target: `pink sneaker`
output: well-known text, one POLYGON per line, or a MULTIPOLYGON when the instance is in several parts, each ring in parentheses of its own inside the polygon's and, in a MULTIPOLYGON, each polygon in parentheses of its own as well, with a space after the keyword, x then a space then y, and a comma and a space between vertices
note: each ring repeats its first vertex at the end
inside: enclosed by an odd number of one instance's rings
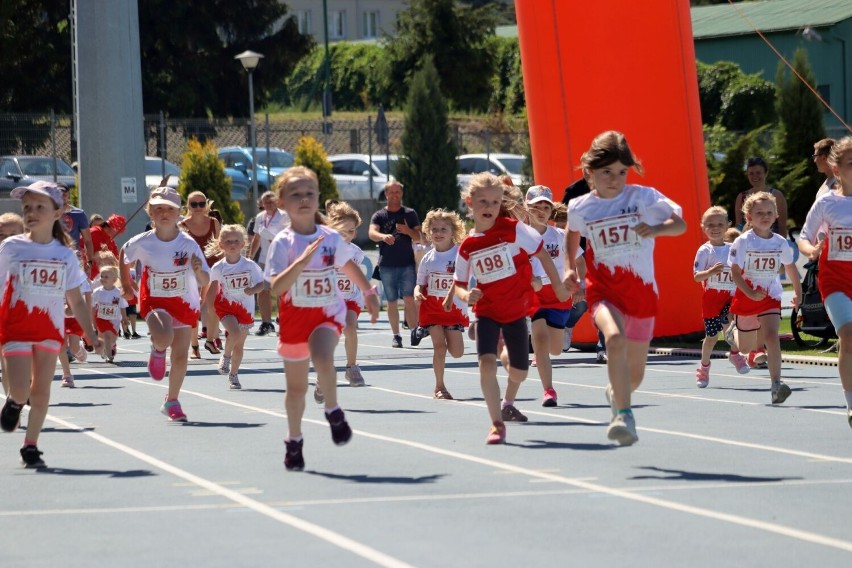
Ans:
POLYGON ((750 367, 746 359, 743 355, 738 352, 730 352, 728 356, 729 361, 737 370, 738 374, 746 374, 750 371, 750 367))
POLYGON ((159 351, 152 347, 148 363, 148 371, 154 381, 160 381, 165 377, 166 371, 166 351, 159 351))
POLYGON ((501 444, 505 443, 506 429, 504 422, 494 422, 492 426, 486 439, 486 444, 490 445, 494 445, 501 444))
POLYGON ((165 415, 172 421, 183 422, 187 422, 187 417, 184 412, 183 412, 179 401, 176 400, 172 401, 165 401, 161 408, 161 412, 165 415))
POLYGON ((705 366, 701 363, 696 370, 696 384, 698 388, 706 388, 709 383, 710 376, 709 375, 710 365, 705 366))
POLYGON ((548 388, 550 389, 545 389, 543 398, 542 407, 557 407, 557 392, 552 388, 548 388))

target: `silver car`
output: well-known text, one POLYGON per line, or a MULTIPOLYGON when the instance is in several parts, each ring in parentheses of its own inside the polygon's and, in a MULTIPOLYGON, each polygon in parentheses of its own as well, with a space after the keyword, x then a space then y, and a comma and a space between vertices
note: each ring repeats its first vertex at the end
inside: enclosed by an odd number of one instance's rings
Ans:
POLYGON ((17 156, 6 155, 8 156, 0 156, 0 197, 9 197, 10 191, 16 187, 29 185, 37 181, 54 181, 64 184, 70 188, 76 185, 75 172, 71 166, 62 159, 45 156, 29 156, 25 155, 17 156))
POLYGON ((332 175, 336 181, 341 200, 351 201, 358 200, 384 200, 384 186, 390 179, 394 179, 395 166, 399 158, 394 154, 390 155, 390 177, 387 172, 387 155, 350 154, 337 154, 327 157, 332 166, 332 175), (372 193, 371 190, 371 173, 372 175, 372 193))

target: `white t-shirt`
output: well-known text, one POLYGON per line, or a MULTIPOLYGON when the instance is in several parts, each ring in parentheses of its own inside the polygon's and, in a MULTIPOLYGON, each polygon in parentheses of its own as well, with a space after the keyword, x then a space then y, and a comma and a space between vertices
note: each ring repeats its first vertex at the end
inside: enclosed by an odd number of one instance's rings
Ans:
MULTIPOLYGON (((446 297, 450 289, 454 284, 454 277, 458 247, 455 245, 446 251, 440 253, 433 246, 425 253, 418 266, 416 284, 425 288, 427 297, 433 297, 442 302, 446 297)), ((460 301, 458 297, 454 297, 454 304, 463 314, 467 314, 468 305, 464 302, 460 301)))
POLYGON ((117 286, 110 290, 106 290, 101 286, 92 291, 92 305, 95 310, 98 318, 115 322, 120 322, 121 318, 121 308, 128 308, 128 302, 121 297, 121 291, 117 286))
POLYGON ((723 271, 702 282, 704 290, 712 290, 727 291, 732 295, 736 289, 730 274, 730 267, 728 260, 731 244, 726 242, 718 246, 714 246, 709 241, 702 244, 699 248, 696 254, 694 264, 694 273, 707 270, 719 263, 724 265, 723 271))
MULTIPOLYGON (((364 305, 362 292, 355 283, 345 273, 338 269, 338 276, 337 285, 344 299, 345 300, 354 302, 362 306, 364 305)), ((352 259, 356 264, 360 266, 365 256, 364 252, 358 246, 353 243, 348 243, 347 246, 352 259)))
POLYGON ((55 240, 47 244, 35 243, 26 234, 9 237, 0 244, 0 279, 3 289, 0 306, 0 342, 16 341, 35 342, 46 340, 62 341, 64 337, 65 293, 84 284, 87 279, 73 250, 55 240))
POLYGON ((290 220, 288 214, 280 209, 276 209, 275 213, 271 216, 264 211, 262 211, 256 216, 254 226, 254 232, 260 237, 259 260, 261 267, 265 265, 269 247, 270 244, 277 234, 290 225, 290 220))
POLYGON ((793 252, 785 238, 773 232, 769 238, 760 237, 750 229, 739 236, 730 248, 728 264, 739 266, 743 271, 743 276, 752 288, 763 290, 772 298, 780 301, 782 296, 782 288, 779 271, 783 265, 793 264, 793 252))
POLYGON ((245 294, 245 289, 252 287, 263 281, 263 273, 258 264, 251 260, 241 256, 236 263, 231 264, 224 258, 216 262, 210 269, 210 279, 219 283, 215 304, 217 311, 221 311, 235 315, 240 323, 253 321, 255 308, 255 300, 254 295, 245 294))

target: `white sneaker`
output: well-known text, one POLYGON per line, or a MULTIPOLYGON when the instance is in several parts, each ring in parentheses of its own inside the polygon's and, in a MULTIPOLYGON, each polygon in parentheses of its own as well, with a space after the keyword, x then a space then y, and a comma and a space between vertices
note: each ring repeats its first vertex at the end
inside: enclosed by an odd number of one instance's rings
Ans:
POLYGON ((86 362, 87 360, 88 353, 83 345, 81 345, 79 350, 74 356, 75 359, 80 362, 86 362))
POLYGON ((562 351, 567 353, 570 349, 572 340, 573 328, 565 328, 563 338, 563 346, 562 351))
POLYGON ((349 382, 351 387, 361 387, 365 386, 365 381, 361 373, 361 371, 358 365, 353 365, 346 368, 345 373, 345 377, 349 382))
POLYGON ((771 396, 772 404, 780 404, 784 402, 789 397, 792 392, 789 386, 779 380, 778 382, 773 382, 771 386, 771 396))
POLYGON ((241 390, 241 384, 238 378, 238 374, 234 373, 233 374, 229 374, 228 378, 229 388, 231 390, 241 390))
POLYGON ((618 413, 612 420, 608 428, 607 433, 608 439, 615 441, 622 446, 628 446, 638 442, 638 437, 635 425, 635 420, 632 413, 618 413))
POLYGON ((601 364, 605 364, 609 361, 608 360, 607 354, 605 350, 602 350, 597 352, 596 357, 596 363, 601 364))
POLYGON ((60 386, 63 388, 75 388, 75 384, 74 381, 73 376, 69 375, 62 377, 61 384, 60 386))
POLYGON ((224 354, 220 357, 217 368, 218 372, 222 375, 226 375, 230 374, 230 369, 231 357, 226 357, 224 354))

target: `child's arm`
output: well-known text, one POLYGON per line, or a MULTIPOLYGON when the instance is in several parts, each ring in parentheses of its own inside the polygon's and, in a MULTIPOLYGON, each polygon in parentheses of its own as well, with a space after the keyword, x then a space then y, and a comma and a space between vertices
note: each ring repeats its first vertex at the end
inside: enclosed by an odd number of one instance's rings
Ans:
POLYGON ((213 309, 214 302, 216 297, 218 293, 219 283, 216 279, 210 281, 205 294, 204 298, 202 298, 202 308, 208 311, 208 312, 213 309))
POLYGON ((420 284, 416 285, 414 290, 414 294, 413 294, 415 302, 423 302, 427 299, 420 284))
POLYGON ((567 301, 572 295, 560 279, 558 272, 547 250, 542 246, 538 252, 533 255, 540 261, 545 273, 550 280, 554 293, 560 302, 567 301))
POLYGON ((371 323, 376 323, 379 311, 379 304, 377 291, 375 287, 372 287, 364 274, 356 263, 351 259, 340 268, 362 291, 366 306, 371 315, 371 323))
POLYGON ((674 213, 668 219, 657 225, 649 225, 645 223, 639 223, 632 228, 640 237, 647 238, 665 236, 677 236, 685 232, 686 228, 686 223, 681 217, 674 213))
POLYGON ((794 308, 798 308, 799 302, 802 296, 802 290, 799 273, 795 263, 784 265, 784 267, 788 280, 792 283, 794 290, 794 294, 791 303, 794 308))
MULTIPOLYGON (((580 235, 579 231, 572 231, 566 231, 566 239, 567 259, 568 265, 565 272, 565 278, 563 281, 564 286, 572 293, 577 292, 580 288, 580 279, 578 273, 578 263, 577 252, 579 248, 580 239, 580 235)), ((585 263, 583 263, 583 272, 585 272, 585 263)))
POLYGON ((767 293, 762 290, 755 290, 746 282, 742 274, 743 272, 739 265, 733 264, 731 267, 731 276, 738 289, 739 289, 749 298, 755 301, 759 301, 766 297, 767 293))
POLYGON ((119 253, 119 264, 122 294, 122 295, 127 301, 137 295, 138 290, 136 282, 131 277, 129 265, 125 263, 124 256, 124 249, 122 248, 119 253))
POLYGON ((272 278, 270 292, 275 297, 280 296, 290 289, 307 265, 322 242, 325 237, 321 236, 309 245, 308 245, 301 255, 292 264, 272 278))
POLYGON ((724 269, 725 264, 718 262, 707 270, 694 272, 694 278, 695 282, 702 282, 712 277, 713 275, 721 273, 724 269))
POLYGON ((66 291, 66 301, 71 309, 74 316, 78 321, 83 329, 89 344, 93 346, 96 353, 100 354, 103 350, 103 343, 100 339, 97 330, 94 326, 93 321, 93 316, 89 310, 89 306, 80 291, 78 287, 66 291))
POLYGON ((203 257, 199 258, 197 255, 193 254, 191 258, 191 267, 195 274, 198 285, 202 288, 206 287, 210 282, 209 273, 203 269, 203 264, 205 261, 203 257))

